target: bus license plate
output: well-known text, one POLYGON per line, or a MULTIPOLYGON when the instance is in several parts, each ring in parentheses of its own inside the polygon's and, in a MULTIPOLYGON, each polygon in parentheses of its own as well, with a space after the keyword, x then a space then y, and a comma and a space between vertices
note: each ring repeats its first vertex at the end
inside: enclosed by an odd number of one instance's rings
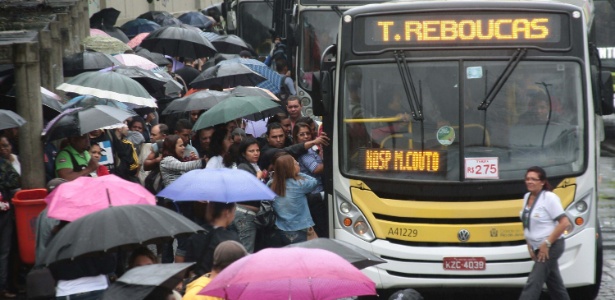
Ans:
POLYGON ((480 271, 485 270, 486 266, 486 259, 483 257, 443 257, 443 266, 444 270, 473 270, 480 271))

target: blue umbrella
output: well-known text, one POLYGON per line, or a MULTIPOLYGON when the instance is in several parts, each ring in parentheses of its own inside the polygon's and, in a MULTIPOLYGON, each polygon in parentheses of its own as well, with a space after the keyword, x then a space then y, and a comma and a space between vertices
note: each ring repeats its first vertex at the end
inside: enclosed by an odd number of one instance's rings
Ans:
POLYGON ((263 183, 253 175, 243 170, 222 168, 223 169, 198 169, 187 172, 157 194, 158 197, 163 197, 178 201, 193 201, 204 200, 229 203, 234 202, 261 200, 270 200, 274 199, 276 195, 263 183))
POLYGON ((258 60, 254 59, 238 58, 232 58, 234 59, 229 59, 219 62, 218 65, 233 63, 237 63, 238 62, 246 66, 255 72, 268 79, 256 85, 258 87, 266 89, 270 91, 275 94, 279 93, 281 81, 283 76, 276 72, 266 65, 258 60))
POLYGON ((141 18, 138 18, 127 22, 119 28, 130 38, 132 38, 140 33, 151 32, 161 27, 160 25, 153 21, 141 18))
POLYGON ((193 12, 189 12, 185 13, 178 17, 178 18, 182 23, 190 25, 197 27, 201 29, 205 29, 212 26, 213 25, 213 21, 211 20, 203 14, 199 12, 191 11, 193 12))

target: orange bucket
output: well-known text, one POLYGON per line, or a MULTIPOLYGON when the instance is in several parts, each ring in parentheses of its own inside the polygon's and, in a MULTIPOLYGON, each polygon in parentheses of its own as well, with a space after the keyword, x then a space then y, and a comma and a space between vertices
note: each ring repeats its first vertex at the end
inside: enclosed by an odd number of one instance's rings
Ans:
POLYGON ((31 189, 29 190, 21 190, 16 193, 13 198, 12 201, 15 211, 16 224, 17 234, 21 260, 26 264, 35 264, 36 222, 39 214, 46 206, 44 199, 47 195, 47 189, 31 189))

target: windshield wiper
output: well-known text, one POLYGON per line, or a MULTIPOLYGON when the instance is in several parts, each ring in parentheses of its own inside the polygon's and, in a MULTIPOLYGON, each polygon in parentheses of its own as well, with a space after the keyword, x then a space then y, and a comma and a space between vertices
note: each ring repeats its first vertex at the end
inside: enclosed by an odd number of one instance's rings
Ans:
POLYGON ((487 94, 485 98, 481 103, 478 108, 478 110, 484 110, 486 111, 499 92, 518 64, 522 58, 527 52, 527 48, 520 48, 515 51, 511 57, 502 73, 497 77, 496 81, 487 94))
POLYGON ((331 10, 332 10, 337 13, 339 17, 342 17, 343 13, 339 8, 337 5, 333 5, 332 7, 331 5, 331 10))
POLYGON ((405 55, 403 51, 395 51, 394 54, 402 82, 404 89, 411 111, 412 116, 414 120, 419 121, 423 121, 424 119, 422 111, 422 99, 419 99, 411 75, 410 70, 406 61, 405 55))
POLYGON ((550 94, 549 87, 552 84, 548 84, 544 82, 537 82, 535 83, 541 85, 544 87, 549 103, 549 110, 542 139, 542 143, 541 148, 544 148, 544 144, 549 125, 551 120, 552 112, 552 99, 550 94))

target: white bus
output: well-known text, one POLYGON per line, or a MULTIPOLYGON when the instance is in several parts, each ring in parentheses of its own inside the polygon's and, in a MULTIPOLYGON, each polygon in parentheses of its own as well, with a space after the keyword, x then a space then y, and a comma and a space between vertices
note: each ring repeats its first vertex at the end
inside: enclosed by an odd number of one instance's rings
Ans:
POLYGON ((343 12, 337 43, 324 50, 320 75, 313 93, 322 95, 323 109, 315 114, 323 115, 324 129, 332 138, 332 146, 325 149, 325 186, 331 200, 331 232, 334 237, 373 252, 388 262, 363 270, 380 288, 429 287, 523 287, 533 263, 528 253, 519 216, 525 191, 524 176, 527 167, 538 165, 545 169, 574 227, 565 232, 566 249, 559 262, 564 281, 574 299, 593 299, 599 291, 602 271, 602 243, 597 215, 597 167, 603 133, 602 115, 612 113, 612 88, 605 84, 611 73, 601 71, 597 51, 590 51, 593 1, 437 1, 402 1, 361 6, 343 12))

